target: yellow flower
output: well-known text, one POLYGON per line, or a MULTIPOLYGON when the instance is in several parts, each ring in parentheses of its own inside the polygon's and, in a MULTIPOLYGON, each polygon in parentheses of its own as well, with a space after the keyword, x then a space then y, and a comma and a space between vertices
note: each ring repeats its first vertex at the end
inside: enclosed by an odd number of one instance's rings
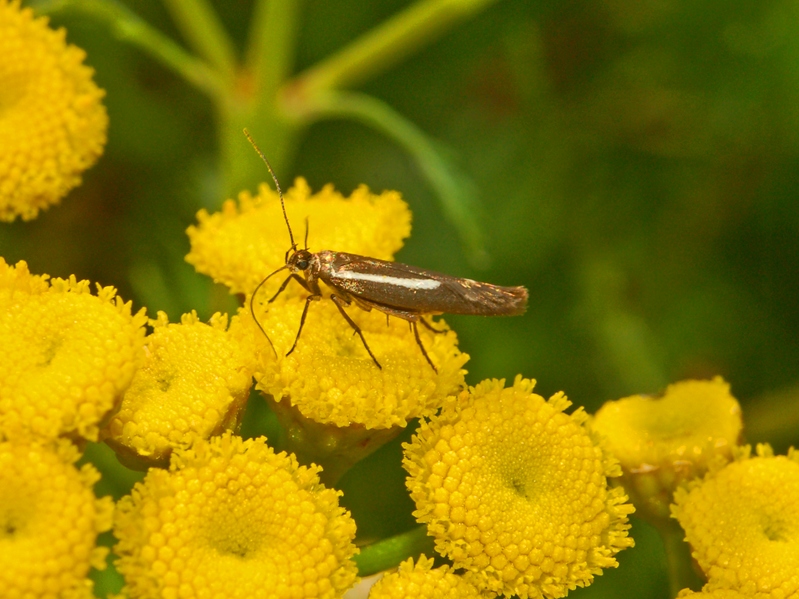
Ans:
MULTIPOLYGON (((250 301, 240 312, 242 324, 251 331, 250 340, 257 349, 259 365, 255 374, 258 386, 288 418, 294 418, 294 407, 302 418, 337 427, 358 427, 359 431, 403 427, 409 419, 434 412, 446 396, 463 386, 466 356, 457 349, 457 336, 449 330, 438 335, 420 324, 418 334, 437 371, 427 362, 408 323, 375 310, 367 312, 353 304, 346 311, 357 325, 382 369, 375 364, 358 335, 328 298, 310 305, 300 339, 290 356, 286 356, 297 336, 308 292, 293 280, 273 303, 268 303, 286 279, 283 272, 261 288, 253 304, 257 324, 250 313, 250 301)), ((257 198, 242 192, 238 204, 228 200, 220 213, 210 215, 202 210, 198 215, 199 225, 188 229, 193 251, 186 258, 200 271, 228 285, 234 293, 251 293, 267 274, 285 266, 286 252, 291 246, 277 193, 263 185, 257 198)), ((295 228, 295 239, 302 247, 306 219, 310 227, 309 242, 317 251, 326 248, 390 260, 410 231, 410 211, 396 192, 385 192, 378 197, 362 186, 345 199, 329 185, 313 196, 305 180, 299 179, 286 194, 286 210, 295 228)), ((448 327, 440 321, 434 325, 443 331, 448 327)))
POLYGON ((0 138, 0 220, 11 221, 20 216, 25 220, 35 218, 39 211, 59 202, 66 193, 81 182, 81 173, 93 165, 101 153, 106 141, 108 118, 101 100, 104 94, 92 80, 93 70, 83 64, 85 53, 80 48, 65 43, 65 31, 48 29, 46 18, 34 19, 30 8, 21 9, 19 0, 0 0, 0 138))
POLYGON ((300 467, 292 455, 274 453, 263 438, 246 441, 226 433, 220 437, 198 441, 191 449, 175 449, 169 470, 151 469, 143 482, 136 485, 131 495, 119 501, 115 524, 117 567, 124 577, 130 599, 189 599, 193 597, 257 598, 261 597, 324 598, 340 597, 357 580, 355 563, 350 559, 357 551, 352 542, 356 525, 347 512, 337 504, 340 493, 319 484, 318 467, 300 467))
POLYGON ((98 472, 88 463, 78 470, 74 465, 79 456, 78 451, 68 442, 62 440, 47 446, 25 442, 0 442, 0 587, 3 597, 29 597, 39 599, 88 599, 92 597, 92 583, 87 577, 90 567, 104 568, 107 549, 95 547, 96 535, 111 528, 113 503, 109 497, 97 500, 91 487, 99 478, 98 472))
POLYGON ((517 377, 512 388, 504 388, 504 381, 486 380, 448 404, 429 423, 423 422, 411 443, 405 445, 404 466, 410 475, 406 483, 417 506, 415 517, 428 525, 428 531, 436 540, 436 549, 451 559, 455 568, 467 568, 474 583, 489 591, 522 597, 561 597, 577 586, 587 586, 605 568, 617 566, 615 553, 634 544, 628 533, 627 515, 633 511, 621 488, 608 489, 607 478, 621 474, 617 463, 603 452, 583 426, 587 416, 580 408, 570 415, 563 413, 570 403, 561 392, 548 400, 531 392, 535 382, 517 377))
POLYGON ((701 481, 694 481, 676 492, 672 513, 683 528, 694 557, 709 581, 704 590, 729 589, 736 590, 748 597, 769 599, 799 596, 799 452, 792 449, 787 456, 774 456, 769 446, 758 445, 756 457, 750 457, 750 447, 743 448, 736 460, 717 471, 712 471, 701 481))
POLYGON ((680 599, 690 597, 697 599, 704 597, 707 599, 748 599, 748 596, 734 590, 722 589, 707 591, 703 590, 698 592, 695 592, 689 589, 684 589, 676 596, 680 599))
POLYGON ((409 598, 428 599, 481 599, 485 597, 477 588, 460 576, 455 574, 450 567, 445 565, 438 568, 433 568, 434 561, 422 554, 415 565, 412 558, 400 564, 398 571, 387 574, 374 584, 369 594, 369 599, 405 599, 409 598))
POLYGON ((0 257, 0 302, 5 302, 16 299, 21 295, 28 295, 42 293, 48 290, 49 286, 47 282, 49 275, 32 275, 29 270, 27 265, 24 261, 20 261, 16 266, 11 266, 6 263, 4 258, 0 257))
POLYGON ((146 340, 145 350, 146 358, 123 397, 119 410, 100 434, 117 452, 151 464, 165 465, 174 447, 187 447, 197 438, 207 438, 228 429, 237 427, 252 385, 253 359, 227 330, 227 315, 214 314, 209 324, 201 323, 194 312, 183 316, 180 324, 170 324, 165 313, 159 312, 157 320, 150 321, 155 330, 146 340))
POLYGON ((93 440, 97 438, 99 423, 115 406, 121 394, 127 387, 141 358, 146 318, 143 310, 135 315, 131 315, 131 302, 125 303, 117 296, 114 287, 97 287, 97 295, 91 295, 88 281, 54 279, 47 285, 45 276, 31 277, 24 262, 18 263, 13 276, 8 272, 10 268, 0 260, 0 282, 8 283, 10 287, 0 290, 0 345, 3 349, 3 358, 0 362, 0 438, 29 434, 51 437, 64 434, 75 434, 93 440))
POLYGON ((741 434, 742 423, 740 406, 721 377, 708 381, 689 380, 670 385, 661 398, 634 396, 606 403, 597 413, 591 426, 605 437, 611 452, 620 460, 624 473, 624 481, 635 506, 654 519, 668 519, 673 492, 681 481, 703 475, 714 460, 729 460, 741 434))
MULTIPOLYGON (((225 202, 221 211, 210 215, 203 209, 197 214, 199 225, 187 228, 192 249, 185 259, 199 271, 228 286, 232 293, 250 293, 263 278, 284 265, 286 252, 291 247, 277 192, 262 184, 256 197, 245 191, 239 195, 238 206, 232 199, 225 202)), ((364 186, 359 187, 346 199, 329 185, 313 196, 305 180, 299 177, 285 195, 287 213, 294 230, 294 238, 300 248, 303 244, 306 219, 309 227, 308 242, 316 251, 327 249, 364 255, 389 261, 402 245, 402 240, 410 234, 410 211, 398 193, 391 190, 375 196, 364 186)), ((308 295, 298 284, 291 284, 286 291, 289 295, 308 295)), ((275 286, 262 290, 266 299, 276 292, 281 279, 277 275, 275 286)))
MULTIPOLYGON (((256 372, 257 388, 275 399, 296 407, 308 419, 341 427, 357 424, 369 429, 405 426, 409 419, 431 414, 441 405, 445 397, 464 385, 463 366, 469 357, 457 349, 457 336, 452 330, 438 335, 422 326, 417 329, 426 351, 437 368, 437 373, 425 359, 407 322, 375 311, 366 312, 353 306, 347 311, 359 327, 382 368, 378 368, 349 324, 342 318, 333 302, 325 300, 312 303, 295 351, 285 357, 296 337, 305 301, 302 297, 280 297, 267 307, 256 305, 256 315, 275 347, 277 358, 260 334, 261 360, 256 372)), ((432 325, 441 330, 449 329, 441 320, 432 325)), ((253 320, 242 310, 244 325, 253 320)))

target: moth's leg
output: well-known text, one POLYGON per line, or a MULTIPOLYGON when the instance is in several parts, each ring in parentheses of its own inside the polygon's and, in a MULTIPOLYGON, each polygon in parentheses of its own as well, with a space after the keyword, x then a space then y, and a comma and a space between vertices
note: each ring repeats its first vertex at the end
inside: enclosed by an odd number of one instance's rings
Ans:
MULTIPOLYGON (((312 301, 318 301, 323 297, 320 295, 311 295, 306 298, 306 302, 302 314, 299 328, 293 344, 289 351, 286 354, 286 356, 290 355, 295 349, 301 334, 306 318, 309 306, 312 301)), ((297 276, 296 274, 291 276, 297 276)))
MULTIPOLYGON (((416 321, 411 321, 411 324, 415 338, 425 358, 435 372, 438 373, 438 371, 436 367, 433 363, 426 350, 420 338, 418 331, 418 327, 416 321)), ((420 318, 423 323, 424 320, 420 318)))
POLYGON ((272 303, 286 288, 289 283, 292 279, 297 281, 304 289, 310 293, 313 293, 305 279, 304 279, 297 274, 293 273, 286 278, 272 298, 268 300, 268 303, 272 303))
POLYGON ((424 326, 429 330, 437 334, 443 334, 447 332, 447 329, 440 330, 433 327, 425 318, 420 316, 419 319, 424 326))
POLYGON ((334 294, 331 294, 331 299, 335 304, 342 315, 352 328, 353 328, 354 332, 358 334, 366 350, 378 368, 382 369, 382 367, 370 349, 364 337, 360 328, 351 318, 344 309, 344 306, 349 306, 351 302, 334 294))

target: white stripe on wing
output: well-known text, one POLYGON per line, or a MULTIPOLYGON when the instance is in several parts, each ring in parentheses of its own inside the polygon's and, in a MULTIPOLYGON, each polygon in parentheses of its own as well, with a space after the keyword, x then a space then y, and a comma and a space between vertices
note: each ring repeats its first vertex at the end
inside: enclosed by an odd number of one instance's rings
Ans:
POLYGON ((441 282, 431 278, 418 279, 420 278, 402 278, 379 274, 356 272, 344 270, 338 270, 333 273, 333 278, 337 278, 350 280, 371 282, 402 287, 411 290, 431 290, 440 287, 441 282))

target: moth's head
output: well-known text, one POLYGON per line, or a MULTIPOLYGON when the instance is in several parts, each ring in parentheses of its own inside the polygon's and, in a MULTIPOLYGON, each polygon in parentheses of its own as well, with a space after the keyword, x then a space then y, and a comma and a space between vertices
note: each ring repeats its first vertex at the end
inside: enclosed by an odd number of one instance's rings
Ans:
POLYGON ((301 249, 293 252, 287 258, 286 263, 290 271, 294 273, 303 272, 307 271, 310 266, 312 258, 311 252, 306 249, 301 249))

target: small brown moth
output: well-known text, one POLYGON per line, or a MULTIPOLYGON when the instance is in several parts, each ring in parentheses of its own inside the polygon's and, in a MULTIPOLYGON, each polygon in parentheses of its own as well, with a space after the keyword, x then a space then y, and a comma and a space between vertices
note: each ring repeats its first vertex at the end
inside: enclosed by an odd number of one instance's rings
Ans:
POLYGON ((305 248, 298 249, 287 215, 283 196, 276 176, 265 156, 245 128, 244 133, 266 165, 275 183, 290 236, 291 248, 286 252, 285 265, 265 277, 253 291, 250 301, 251 314, 274 350, 274 346, 255 315, 253 302, 258 291, 272 276, 284 270, 291 272, 268 303, 273 302, 293 279, 309 292, 302 314, 298 331, 293 344, 286 355, 290 355, 296 348, 311 302, 321 300, 323 296, 319 284, 320 280, 333 290, 330 297, 343 317, 359 336, 366 350, 378 368, 383 368, 370 349, 360 328, 344 310, 353 304, 366 311, 376 310, 408 321, 421 351, 433 370, 438 372, 420 339, 417 326, 419 322, 436 333, 443 333, 433 327, 424 319, 424 315, 449 314, 492 316, 524 314, 529 294, 524 286, 506 287, 447 275, 424 269, 349 253, 324 250, 314 253, 308 251, 306 226, 305 248))

